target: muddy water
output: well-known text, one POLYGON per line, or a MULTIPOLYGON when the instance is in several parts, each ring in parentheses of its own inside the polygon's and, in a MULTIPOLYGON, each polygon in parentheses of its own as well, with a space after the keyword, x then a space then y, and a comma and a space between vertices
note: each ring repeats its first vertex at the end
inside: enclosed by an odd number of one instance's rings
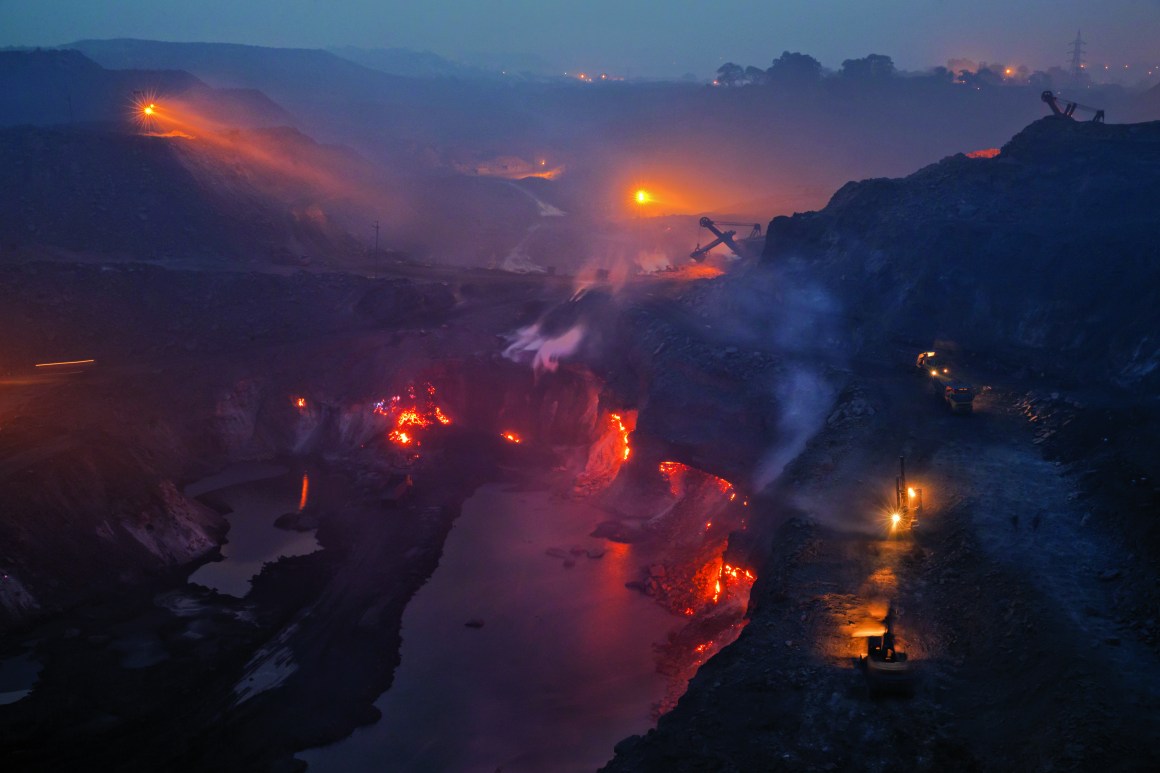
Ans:
POLYGON ((192 484, 184 490, 191 497, 211 492, 233 509, 226 517, 230 524, 227 544, 222 547, 223 560, 203 565, 189 578, 190 582, 211 588, 221 593, 241 598, 249 592, 251 579, 261 572, 263 565, 282 557, 308 554, 318 549, 319 545, 311 532, 299 532, 281 529, 273 524, 281 515, 302 509, 309 500, 309 472, 291 472, 284 467, 267 464, 248 463, 234 466, 219 474, 192 484))
POLYGON ((393 686, 376 702, 383 719, 337 744, 301 754, 313 771, 451 770, 462 771, 592 771, 611 758, 616 741, 652 727, 651 708, 665 696, 666 679, 657 673, 653 647, 682 623, 647 598, 624 587, 650 559, 635 548, 585 536, 607 515, 582 503, 557 499, 544 492, 523 492, 488 485, 468 500, 448 539, 440 566, 408 607, 403 618, 401 663, 393 686), (574 548, 608 549, 602 558, 568 555, 574 566, 545 551, 574 548))

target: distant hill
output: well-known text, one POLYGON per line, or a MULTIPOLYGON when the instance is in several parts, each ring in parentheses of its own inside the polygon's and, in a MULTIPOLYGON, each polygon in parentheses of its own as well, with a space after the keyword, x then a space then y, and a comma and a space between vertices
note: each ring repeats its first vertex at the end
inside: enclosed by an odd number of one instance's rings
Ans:
POLYGON ((188 72, 170 68, 127 70, 107 70, 77 50, 42 49, 30 51, 0 51, 0 126, 28 125, 107 124, 132 128, 134 92, 146 92, 158 95, 180 95, 203 114, 227 125, 246 127, 288 125, 295 121, 286 111, 258 91, 241 89, 215 90, 188 72))
POLYGON ((188 71, 206 83, 219 88, 257 89, 298 117, 296 126, 321 141, 345 143, 367 156, 398 169, 425 167, 430 146, 444 136, 469 136, 490 125, 482 116, 507 116, 501 131, 512 132, 521 124, 520 118, 492 88, 483 88, 481 80, 405 78, 367 67, 323 50, 270 48, 221 43, 174 43, 125 39, 79 41, 69 45, 108 68, 173 68, 188 71))
POLYGON ((1160 243, 1156 238, 1156 212, 1160 210, 1160 122, 1124 125, 1099 124, 1049 117, 1034 122, 1008 142, 994 159, 953 156, 902 179, 876 179, 846 184, 820 212, 775 218, 769 227, 764 258, 775 265, 804 261, 813 276, 829 277, 834 292, 869 337, 875 331, 922 346, 938 340, 952 341, 967 349, 1002 354, 1041 370, 1070 373, 1069 378, 1154 388, 1160 383, 1160 342, 1156 338, 1156 309, 1160 307, 1160 243))
POLYGON ((413 78, 452 77, 467 78, 493 78, 499 75, 499 71, 475 67, 452 61, 431 52, 421 52, 400 48, 373 49, 346 46, 327 49, 328 52, 357 64, 392 75, 413 78))

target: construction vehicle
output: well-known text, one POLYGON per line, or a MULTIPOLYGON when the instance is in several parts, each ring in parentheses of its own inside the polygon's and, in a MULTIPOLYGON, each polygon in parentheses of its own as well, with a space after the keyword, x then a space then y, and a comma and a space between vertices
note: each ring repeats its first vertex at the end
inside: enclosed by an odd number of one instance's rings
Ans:
POLYGON ((893 628, 897 616, 891 604, 883 621, 886 631, 880 636, 867 636, 867 651, 859 660, 858 664, 865 676, 871 697, 889 693, 913 695, 914 675, 906 654, 897 650, 893 628))
POLYGON ((943 390, 943 398, 953 414, 971 414, 973 410, 973 403, 976 393, 973 386, 957 380, 945 384, 943 390))
POLYGON ((757 257, 761 250, 762 226, 758 223, 746 223, 723 221, 714 221, 708 217, 701 217, 699 223, 701 227, 710 231, 716 238, 703 247, 699 245, 690 253, 690 257, 697 262, 702 262, 710 251, 720 244, 725 244, 737 258, 757 257), (720 231, 719 226, 750 226, 751 230, 747 236, 739 240, 734 239, 737 233, 735 230, 720 231))
POLYGON ((1090 121, 1096 123, 1103 123, 1105 118, 1105 110, 1087 106, 1068 100, 1060 100, 1051 90, 1044 90, 1041 95, 1041 99, 1049 106, 1054 116, 1073 119, 1077 110, 1094 114, 1090 121))
POLYGON ((937 376, 941 369, 941 365, 936 351, 927 351, 919 354, 916 360, 916 369, 921 373, 925 373, 929 371, 929 375, 933 377, 937 376))
POLYGON ((900 472, 896 479, 896 505, 891 517, 891 531, 901 526, 914 529, 918 524, 918 518, 923 509, 923 493, 921 488, 908 486, 906 478, 905 457, 899 456, 900 472))
POLYGON ((936 392, 954 414, 972 414, 976 390, 969 384, 953 377, 951 367, 933 351, 927 351, 919 354, 916 360, 916 372, 928 375, 936 392))

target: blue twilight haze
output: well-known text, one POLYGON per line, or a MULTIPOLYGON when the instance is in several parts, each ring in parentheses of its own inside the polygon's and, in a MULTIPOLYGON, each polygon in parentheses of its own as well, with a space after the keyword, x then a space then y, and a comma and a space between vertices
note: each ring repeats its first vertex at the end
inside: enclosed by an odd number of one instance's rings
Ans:
POLYGON ((724 61, 763 67, 784 50, 807 52, 834 69, 845 59, 876 53, 890 55, 901 69, 921 70, 957 57, 1043 69, 1066 65, 1068 45, 1079 29, 1087 41, 1087 60, 1095 65, 1157 64, 1160 59, 1160 3, 1155 0, 976 0, 970 3, 947 0, 800 0, 777 2, 742 0, 587 0, 578 4, 537 0, 427 0, 421 3, 366 0, 202 0, 195 2, 159 0, 0 0, 0 46, 53 46, 81 39, 126 37, 172 41, 232 42, 266 46, 321 48, 339 46, 428 50, 452 59, 471 60, 484 53, 509 55, 513 67, 524 68, 534 61, 542 72, 592 70, 636 77, 676 77, 688 72, 705 79, 724 61))

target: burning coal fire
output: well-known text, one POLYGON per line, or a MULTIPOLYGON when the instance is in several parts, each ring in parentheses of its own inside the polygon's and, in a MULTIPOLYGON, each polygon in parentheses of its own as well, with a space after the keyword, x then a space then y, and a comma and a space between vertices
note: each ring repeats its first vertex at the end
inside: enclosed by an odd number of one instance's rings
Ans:
POLYGON ((631 448, 629 444, 629 435, 630 431, 626 426, 620 414, 610 414, 611 421, 615 423, 615 426, 620 438, 621 443, 623 447, 622 456, 622 461, 627 461, 631 453, 631 448))
POLYGON ((515 444, 519 444, 522 442, 522 438, 517 434, 513 432, 507 431, 509 432, 502 432, 500 436, 509 442, 515 444))
POLYGON ((387 436, 390 441, 400 446, 421 446, 420 431, 433 425, 448 425, 452 423, 450 418, 446 416, 436 401, 436 388, 430 384, 425 384, 421 395, 412 384, 406 390, 406 397, 395 395, 388 399, 378 401, 374 406, 374 413, 383 416, 393 425, 387 436))
MULTIPOLYGON (((668 482, 670 494, 675 497, 679 497, 684 493, 686 478, 693 469, 688 466, 676 461, 664 461, 659 464, 658 469, 660 473, 668 482)), ((738 494, 733 484, 726 480, 696 469, 697 474, 706 478, 724 494, 728 496, 728 501, 733 502, 737 500, 738 494)), ((742 504, 748 507, 748 498, 742 498, 742 504)))
POLYGON ((575 488, 580 492, 594 493, 610 485, 616 478, 622 466, 631 456, 630 434, 636 429, 637 411, 629 410, 616 413, 608 413, 600 424, 601 434, 591 446, 584 472, 575 480, 575 488))

